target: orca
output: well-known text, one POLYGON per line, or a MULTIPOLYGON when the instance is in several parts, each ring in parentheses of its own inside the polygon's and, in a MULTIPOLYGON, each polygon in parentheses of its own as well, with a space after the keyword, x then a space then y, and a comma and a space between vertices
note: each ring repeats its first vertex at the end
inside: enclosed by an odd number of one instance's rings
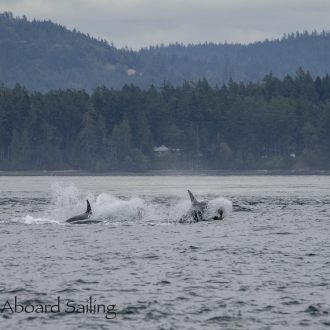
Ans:
POLYGON ((91 220, 90 218, 92 214, 92 211, 91 206, 88 200, 87 201, 87 208, 85 213, 78 215, 72 217, 66 220, 66 223, 73 224, 86 224, 95 223, 99 223, 100 221, 95 220, 91 220))
POLYGON ((195 197, 189 189, 188 192, 191 202, 191 206, 187 212, 187 213, 182 216, 179 220, 179 223, 195 222, 211 220, 223 220, 224 218, 224 211, 220 206, 220 208, 216 210, 216 214, 215 214, 210 217, 209 218, 207 214, 208 202, 204 201, 198 201, 195 197))

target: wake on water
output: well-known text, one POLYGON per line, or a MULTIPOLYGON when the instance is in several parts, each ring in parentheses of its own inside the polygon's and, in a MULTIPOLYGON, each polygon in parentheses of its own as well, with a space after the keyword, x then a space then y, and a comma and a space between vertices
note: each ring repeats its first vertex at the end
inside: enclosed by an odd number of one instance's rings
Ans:
MULTIPOLYGON (((179 197, 173 200, 173 197, 165 199, 154 199, 148 200, 137 197, 127 199, 123 198, 119 198, 108 193, 103 193, 96 195, 89 193, 85 194, 81 192, 74 185, 66 186, 62 186, 58 184, 52 184, 50 202, 44 211, 38 215, 30 214, 26 215, 22 218, 17 220, 26 224, 39 224, 46 223, 66 224, 65 220, 77 214, 83 213, 86 209, 86 198, 90 201, 93 213, 90 220, 100 220, 104 223, 118 224, 125 222, 141 221, 160 224, 169 223, 176 223, 187 211, 191 205, 190 199, 179 197)), ((209 201, 206 212, 207 218, 211 218, 217 211, 220 207, 224 212, 226 218, 232 210, 232 203, 228 199, 219 197, 209 201)))

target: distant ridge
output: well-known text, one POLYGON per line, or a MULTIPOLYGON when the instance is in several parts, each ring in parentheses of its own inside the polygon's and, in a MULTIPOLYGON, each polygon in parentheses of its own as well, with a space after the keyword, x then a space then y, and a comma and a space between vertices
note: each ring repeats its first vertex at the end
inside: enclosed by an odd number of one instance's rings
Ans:
POLYGON ((297 33, 286 35, 282 39, 258 42, 247 45, 233 44, 212 44, 186 45, 176 44, 146 48, 136 51, 115 48, 112 44, 91 37, 75 30, 71 31, 60 25, 47 21, 30 21, 25 17, 15 17, 10 13, 1 13, 0 18, 0 83, 10 87, 18 83, 25 86, 30 90, 41 91, 70 88, 92 90, 101 85, 116 88, 132 83, 144 88, 151 85, 160 86, 166 81, 176 85, 186 81, 196 81, 205 77, 211 85, 221 85, 231 79, 238 82, 261 81, 266 74, 272 72, 274 76, 281 78, 288 74, 293 75, 299 67, 310 72, 312 76, 323 76, 330 73, 330 32, 297 33))

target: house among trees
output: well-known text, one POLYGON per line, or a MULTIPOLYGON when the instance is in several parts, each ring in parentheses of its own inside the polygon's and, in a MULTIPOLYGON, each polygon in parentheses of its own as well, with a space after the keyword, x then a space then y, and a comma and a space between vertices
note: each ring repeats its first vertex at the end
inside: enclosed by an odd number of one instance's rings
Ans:
POLYGON ((158 147, 154 147, 153 150, 158 157, 169 154, 171 150, 171 149, 165 146, 166 145, 162 145, 158 147))
POLYGON ((154 153, 158 156, 162 156, 167 155, 171 153, 180 153, 181 149, 177 148, 166 147, 165 145, 161 145, 161 146, 153 148, 154 153))

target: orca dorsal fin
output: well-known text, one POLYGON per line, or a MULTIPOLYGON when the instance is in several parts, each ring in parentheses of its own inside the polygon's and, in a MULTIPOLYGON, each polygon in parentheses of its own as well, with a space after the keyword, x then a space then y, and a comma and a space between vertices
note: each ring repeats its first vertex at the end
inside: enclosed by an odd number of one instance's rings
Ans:
POLYGON ((92 212, 92 210, 89 202, 87 199, 87 208, 86 212, 87 214, 91 214, 92 212))
POLYGON ((196 205, 198 202, 190 190, 188 190, 188 193, 190 197, 192 205, 196 205))

